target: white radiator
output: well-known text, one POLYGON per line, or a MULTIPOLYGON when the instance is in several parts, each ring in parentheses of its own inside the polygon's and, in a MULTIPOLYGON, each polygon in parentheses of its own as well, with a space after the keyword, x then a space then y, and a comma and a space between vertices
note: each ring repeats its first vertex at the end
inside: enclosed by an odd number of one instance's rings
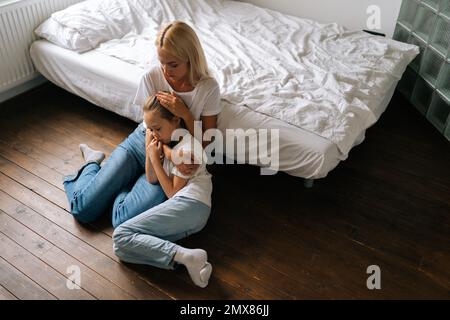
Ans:
POLYGON ((15 91, 15 93, 19 93, 17 89, 25 86, 38 77, 38 74, 34 68, 29 53, 29 49, 32 42, 37 39, 34 33, 34 29, 54 12, 65 8, 82 0, 15 0, 0 3, 0 102, 6 98, 15 94, 7 94, 7 92, 15 91))

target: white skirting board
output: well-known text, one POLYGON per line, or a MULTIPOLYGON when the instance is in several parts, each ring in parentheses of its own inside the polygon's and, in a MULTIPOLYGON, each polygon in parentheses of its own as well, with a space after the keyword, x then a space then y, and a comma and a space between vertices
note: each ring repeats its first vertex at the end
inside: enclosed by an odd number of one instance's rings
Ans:
MULTIPOLYGON (((31 79, 19 85, 17 85, 8 90, 4 91, 0 93, 0 103, 1 103, 15 96, 27 91, 48 81, 46 78, 41 75, 37 74, 31 79)), ((1 110, 1 106, 0 104, 0 108, 1 110)))

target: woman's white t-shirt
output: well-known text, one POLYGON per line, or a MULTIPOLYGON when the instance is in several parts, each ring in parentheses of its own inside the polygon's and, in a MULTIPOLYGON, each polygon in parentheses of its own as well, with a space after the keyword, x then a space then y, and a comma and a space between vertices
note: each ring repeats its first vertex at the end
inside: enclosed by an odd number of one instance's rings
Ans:
POLYGON ((163 91, 174 92, 182 99, 193 115, 194 119, 199 120, 201 116, 211 116, 219 114, 222 109, 220 102, 220 90, 217 81, 213 78, 207 79, 199 82, 193 90, 188 92, 178 92, 173 89, 165 78, 162 70, 160 66, 155 65, 143 76, 140 83, 133 103, 142 107, 150 95, 155 94, 159 91, 163 91))
MULTIPOLYGON (((164 158, 163 167, 166 173, 170 176, 175 175, 188 180, 187 184, 172 197, 178 197, 182 196, 188 198, 197 200, 211 207, 211 203, 212 185, 211 176, 208 172, 206 167, 207 157, 202 147, 201 143, 190 134, 186 133, 183 138, 172 150, 172 162, 164 158), (176 167, 173 161, 175 161, 175 157, 181 149, 185 158, 190 160, 192 154, 192 157, 199 166, 193 175, 189 176, 183 175, 176 167)), ((177 161, 181 162, 181 157, 177 161)))

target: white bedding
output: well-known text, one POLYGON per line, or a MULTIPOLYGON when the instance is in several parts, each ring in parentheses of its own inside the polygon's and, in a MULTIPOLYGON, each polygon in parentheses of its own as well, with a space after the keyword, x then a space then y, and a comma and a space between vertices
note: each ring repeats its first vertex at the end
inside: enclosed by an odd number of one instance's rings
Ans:
POLYGON ((363 140, 365 129, 377 120, 388 104, 397 82, 409 61, 417 54, 416 47, 361 33, 349 33, 334 24, 322 25, 311 21, 288 16, 239 2, 212 0, 169 0, 165 1, 119 0, 144 6, 148 16, 145 28, 138 34, 135 30, 121 38, 104 42, 96 49, 80 54, 56 46, 44 41, 36 41, 31 48, 31 55, 37 69, 46 77, 60 86, 100 106, 138 122, 142 120, 142 108, 131 104, 141 76, 155 57, 153 40, 162 23, 176 19, 184 20, 195 26, 206 52, 209 64, 221 87, 223 102, 227 106, 219 117, 219 128, 280 128, 280 170, 303 178, 322 178, 348 155, 349 149, 363 140))
MULTIPOLYGON (((115 58, 107 56, 95 50, 80 54, 57 46, 44 40, 40 40, 33 43, 30 50, 33 61, 36 67, 45 77, 61 87, 97 105, 138 122, 142 121, 142 113, 141 108, 132 104, 135 93, 144 69, 115 58)), ((263 114, 257 113, 246 107, 228 105, 219 116, 218 126, 223 131, 227 128, 241 128, 245 130, 251 128, 280 128, 280 146, 279 169, 294 176, 313 179, 325 177, 341 161, 346 159, 347 155, 341 154, 335 144, 315 134, 263 114)), ((395 86, 393 86, 383 102, 376 108, 377 118, 385 110, 394 92, 395 86)), ((364 140, 364 133, 355 141, 356 145, 364 140)))
POLYGON ((195 26, 207 55, 209 64, 219 83, 223 99, 234 105, 241 105, 312 132, 335 143, 342 154, 347 154, 362 132, 377 121, 374 110, 380 105, 392 86, 400 79, 406 67, 418 53, 418 47, 361 32, 349 32, 335 24, 323 24, 282 14, 241 2, 213 0, 169 0, 155 6, 160 1, 151 1, 152 5, 148 12, 147 28, 140 34, 130 34, 123 39, 106 42, 99 46, 99 51, 143 67, 151 63, 153 40, 161 24, 174 19, 181 19, 195 26), (130 57, 130 44, 134 45, 134 54, 130 57))

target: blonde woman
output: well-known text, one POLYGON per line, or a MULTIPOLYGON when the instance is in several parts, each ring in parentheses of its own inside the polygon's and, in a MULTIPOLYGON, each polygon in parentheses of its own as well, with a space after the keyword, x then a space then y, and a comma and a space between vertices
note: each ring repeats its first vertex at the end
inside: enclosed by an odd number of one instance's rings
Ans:
MULTIPOLYGON (((105 157, 102 152, 94 150, 83 144, 79 147, 86 162, 76 175, 66 177, 64 183, 72 215, 80 222, 92 222, 108 211, 112 213, 112 225, 116 227, 127 220, 163 202, 167 199, 165 194, 159 183, 152 184, 147 180, 145 172, 146 160, 146 127, 144 121, 114 150, 104 167, 99 166, 105 157)), ((135 104, 143 106, 149 96, 155 95, 162 106, 184 121, 186 128, 194 136, 194 120, 201 120, 203 131, 216 127, 217 115, 221 112, 219 86, 215 79, 209 74, 206 59, 199 40, 193 29, 183 22, 175 21, 163 27, 158 34, 155 43, 158 54, 159 64, 151 69, 143 76, 135 98, 135 104)), ((183 175, 191 176, 199 166, 195 164, 181 164, 176 167, 183 175)))

